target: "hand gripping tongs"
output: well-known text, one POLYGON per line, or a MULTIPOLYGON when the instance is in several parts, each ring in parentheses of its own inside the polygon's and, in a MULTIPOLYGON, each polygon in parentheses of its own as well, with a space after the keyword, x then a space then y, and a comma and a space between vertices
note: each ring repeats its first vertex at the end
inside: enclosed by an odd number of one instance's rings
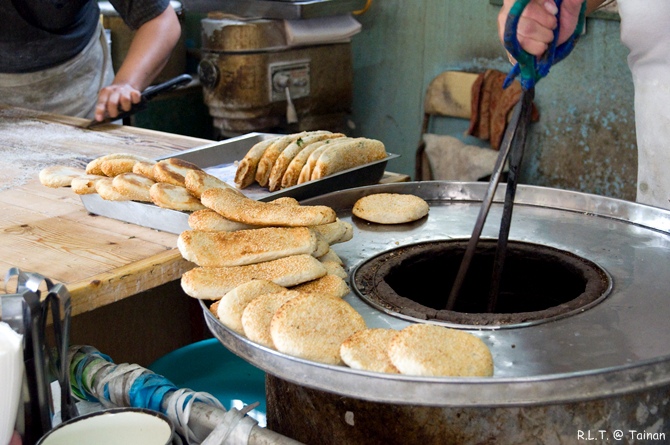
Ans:
POLYGON ((147 109, 149 101, 159 95, 173 90, 178 87, 188 84, 192 81, 192 76, 186 74, 182 74, 159 84, 147 87, 141 94, 140 102, 132 105, 129 111, 122 111, 115 117, 108 117, 100 121, 93 119, 83 127, 89 129, 112 122, 120 121, 133 115, 140 111, 147 109))
MULTIPOLYGON (((531 118, 532 104, 536 83, 548 74, 552 65, 562 60, 571 52, 583 30, 585 18, 586 0, 582 5, 577 26, 572 36, 564 43, 557 45, 559 25, 554 32, 554 40, 542 57, 537 58, 522 49, 517 38, 517 29, 520 16, 530 0, 517 0, 508 14, 504 35, 504 46, 517 61, 505 80, 503 87, 507 88, 518 75, 523 93, 514 108, 511 119, 506 129, 500 149, 488 187, 483 198, 481 207, 448 299, 445 309, 453 310, 465 279, 483 229, 503 168, 509 156, 509 171, 501 221, 489 293, 488 312, 495 312, 505 258, 518 177, 524 150, 528 128, 531 118)), ((562 0, 555 0, 556 6, 560 9, 562 0)), ((561 20, 559 11, 556 18, 561 20)))

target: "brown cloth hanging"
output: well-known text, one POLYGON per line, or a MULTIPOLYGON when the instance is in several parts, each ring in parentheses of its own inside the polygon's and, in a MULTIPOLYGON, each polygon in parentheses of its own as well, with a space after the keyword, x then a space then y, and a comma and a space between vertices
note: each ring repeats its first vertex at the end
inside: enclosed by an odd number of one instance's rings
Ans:
MULTIPOLYGON (((516 80, 507 88, 503 90, 503 82, 508 74, 495 70, 487 70, 478 76, 472 87, 471 96, 471 109, 470 126, 466 133, 484 140, 490 140, 490 147, 498 151, 508 122, 508 115, 519 99, 522 91, 520 83, 516 80)), ((539 120, 539 112, 533 103, 531 120, 534 122, 539 120)))

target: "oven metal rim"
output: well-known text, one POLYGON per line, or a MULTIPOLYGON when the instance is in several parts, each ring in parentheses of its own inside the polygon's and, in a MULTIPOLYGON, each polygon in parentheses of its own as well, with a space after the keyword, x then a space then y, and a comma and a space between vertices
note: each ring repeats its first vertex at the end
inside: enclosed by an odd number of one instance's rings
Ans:
MULTIPOLYGON (((362 399, 380 402, 437 406, 522 406, 543 403, 563 403, 615 396, 670 385, 670 349, 649 357, 639 356, 615 355, 614 364, 603 361, 599 367, 596 355, 586 367, 580 369, 579 360, 573 369, 553 369, 546 372, 541 366, 527 374, 523 364, 514 363, 509 367, 518 374, 511 374, 498 362, 506 360, 504 354, 495 353, 509 347, 502 335, 514 336, 520 332, 543 332, 549 326, 567 337, 572 326, 565 321, 578 317, 583 322, 590 319, 582 314, 550 323, 516 329, 485 331, 479 327, 471 332, 491 344, 497 368, 493 378, 432 378, 381 374, 355 370, 342 366, 332 366, 297 359, 254 344, 228 330, 211 315, 203 303, 207 323, 214 335, 229 349, 269 373, 304 386, 362 399)), ((613 231, 614 242, 619 242, 617 230, 624 230, 641 239, 640 253, 650 252, 670 260, 670 211, 620 200, 575 192, 520 185, 517 194, 517 217, 536 217, 541 222, 547 211, 553 217, 554 213, 565 214, 567 223, 561 218, 556 224, 566 224, 568 229, 585 219, 589 232, 601 227, 613 231)), ((391 246, 445 237, 432 233, 413 238, 422 228, 429 232, 439 219, 417 223, 418 227, 392 229, 367 226, 351 218, 350 209, 356 200, 365 195, 379 192, 416 194, 423 197, 433 206, 444 206, 444 210, 459 213, 478 206, 487 184, 431 181, 427 182, 375 185, 340 191, 307 200, 302 204, 325 204, 335 208, 340 218, 354 223, 357 236, 373 236, 377 230, 382 234, 372 248, 359 252, 345 244, 341 256, 352 270, 364 259, 391 246)), ((615 256, 602 264, 598 259, 609 253, 604 245, 601 250, 566 249, 597 264, 613 276, 614 289, 606 301, 596 306, 601 313, 606 303, 616 308, 604 308, 611 313, 624 302, 635 277, 624 276, 627 258, 615 256)), ((366 317, 375 310, 351 292, 344 298, 366 317)), ((459 226, 460 233, 448 234, 456 238, 461 237, 473 227, 470 223, 459 226)), ((493 202, 501 203, 504 193, 504 185, 493 202)), ((592 339, 585 333, 576 342, 587 342, 592 339)), ((532 340, 517 346, 523 348, 535 346, 532 340)), ((563 241, 546 244, 561 249, 563 241)), ((532 235, 515 238, 532 242, 532 235)), ((388 321, 385 317, 381 326, 372 324, 368 327, 384 327, 388 321)), ((540 354, 535 359, 540 365, 545 357, 540 354)), ((649 295, 635 295, 636 299, 650 298, 649 295)), ((564 339, 553 346, 568 345, 564 339)), ((394 325, 400 328, 409 323, 399 322, 394 325)), ((598 336, 608 336, 610 332, 597 332, 598 336)), ((596 313, 592 308, 584 314, 596 313)))

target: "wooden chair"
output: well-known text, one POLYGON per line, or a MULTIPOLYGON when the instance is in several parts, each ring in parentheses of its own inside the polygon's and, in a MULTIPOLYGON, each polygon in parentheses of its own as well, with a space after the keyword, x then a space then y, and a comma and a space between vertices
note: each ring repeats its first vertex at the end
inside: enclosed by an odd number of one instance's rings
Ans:
MULTIPOLYGON (((485 181, 489 178, 498 155, 498 149, 514 107, 521 95, 521 86, 517 81, 503 90, 503 82, 508 74, 495 70, 487 70, 482 73, 476 73, 457 71, 446 71, 436 76, 427 88, 424 104, 424 113, 420 139, 416 152, 415 163, 415 180, 446 179, 446 180, 485 181), (478 94, 475 102, 473 94, 478 94), (441 127, 435 124, 442 122, 441 127), (476 119, 471 122, 473 115, 476 119)), ((539 120, 539 112, 533 107, 533 121, 539 120)))
POLYGON ((445 71, 434 78, 428 86, 424 101, 424 112, 420 138, 415 157, 415 180, 418 181, 435 179, 430 164, 425 152, 426 146, 423 135, 434 131, 436 118, 443 117, 456 119, 451 129, 447 128, 447 132, 456 137, 463 137, 463 128, 467 130, 471 113, 471 95, 472 87, 479 74, 459 71, 445 71))

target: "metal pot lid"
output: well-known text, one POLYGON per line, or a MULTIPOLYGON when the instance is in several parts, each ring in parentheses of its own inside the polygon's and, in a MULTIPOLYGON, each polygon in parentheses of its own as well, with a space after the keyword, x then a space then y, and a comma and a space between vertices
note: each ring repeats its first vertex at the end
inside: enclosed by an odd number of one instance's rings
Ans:
MULTIPOLYGON (((544 323, 500 329, 460 327, 481 338, 491 349, 495 365, 494 376, 489 378, 437 378, 375 373, 313 362, 286 355, 254 343, 223 326, 202 302, 203 311, 210 330, 230 350, 266 372, 297 384, 360 399, 389 403, 440 406, 479 406, 484 407, 573 402, 625 394, 670 383, 670 309, 667 303, 670 286, 670 274, 666 273, 670 258, 670 211, 616 199, 569 191, 519 185, 509 240, 540 244, 567 251, 593 262, 605 270, 612 278, 612 290, 606 298, 582 312, 544 323)), ((351 272, 368 259, 387 250, 424 241, 469 238, 487 184, 431 181, 369 186, 345 190, 306 200, 303 204, 324 204, 335 209, 340 219, 353 223, 354 240, 332 246, 351 272), (379 192, 416 194, 430 203, 429 217, 413 223, 398 225, 376 225, 351 216, 351 207, 360 197, 379 192)), ((401 329, 413 322, 381 311, 351 292, 345 298, 365 319, 368 327, 401 329)), ((505 190, 500 186, 482 234, 482 238, 496 238, 505 190)), ((445 293, 445 303, 449 290, 437 287, 436 291, 445 293)))

